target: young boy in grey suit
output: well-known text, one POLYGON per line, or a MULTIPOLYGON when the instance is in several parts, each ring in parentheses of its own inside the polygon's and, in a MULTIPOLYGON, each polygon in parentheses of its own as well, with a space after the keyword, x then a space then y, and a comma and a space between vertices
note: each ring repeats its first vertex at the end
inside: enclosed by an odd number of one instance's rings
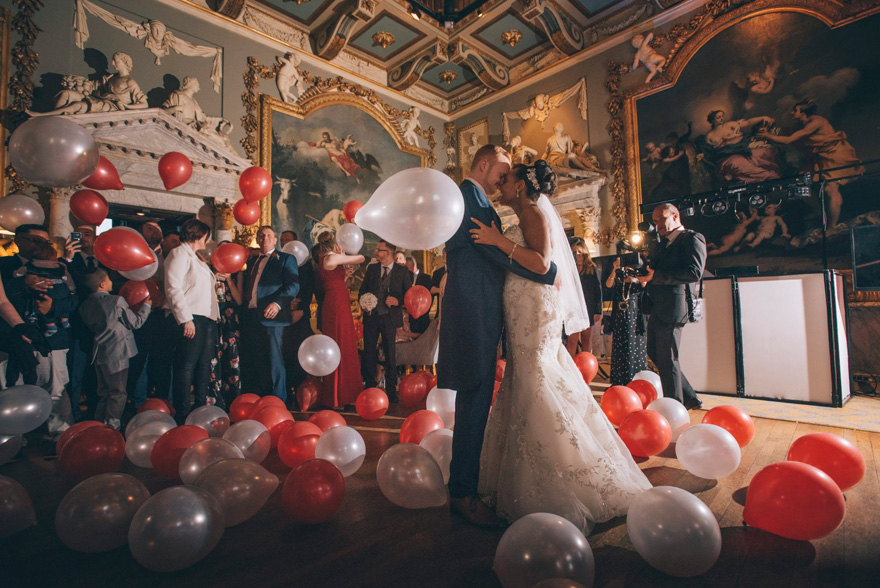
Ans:
POLYGON ((84 322, 94 334, 93 360, 97 368, 97 391, 100 399, 95 412, 95 418, 118 430, 121 424, 121 418, 126 402, 126 388, 129 360, 137 354, 137 347, 132 330, 142 327, 151 312, 151 301, 148 297, 137 312, 132 311, 124 298, 110 294, 112 283, 105 270, 97 270, 85 275, 85 284, 90 293, 79 309, 84 322))

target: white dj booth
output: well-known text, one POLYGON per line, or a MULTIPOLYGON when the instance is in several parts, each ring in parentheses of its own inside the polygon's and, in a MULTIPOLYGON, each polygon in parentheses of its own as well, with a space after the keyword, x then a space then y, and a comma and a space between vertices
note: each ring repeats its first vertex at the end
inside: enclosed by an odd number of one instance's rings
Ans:
POLYGON ((688 324, 683 331, 680 352, 681 367, 694 389, 701 392, 840 407, 850 398, 850 377, 847 338, 847 320, 844 281, 839 273, 831 271, 794 275, 704 279, 704 317, 702 321, 688 324))

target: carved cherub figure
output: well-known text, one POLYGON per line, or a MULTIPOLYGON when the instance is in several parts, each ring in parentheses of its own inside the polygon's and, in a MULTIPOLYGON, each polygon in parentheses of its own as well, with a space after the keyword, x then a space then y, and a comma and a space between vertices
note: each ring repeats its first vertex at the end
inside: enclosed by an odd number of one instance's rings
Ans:
POLYGON ((284 102, 293 103, 297 101, 304 90, 305 84, 303 78, 298 69, 300 61, 299 57, 293 52, 289 52, 282 56, 276 56, 276 61, 280 67, 276 76, 276 84, 281 98, 284 102))
POLYGON ((653 33, 648 33, 647 36, 640 34, 635 35, 632 40, 632 46, 637 49, 632 68, 634 72, 641 63, 650 71, 644 83, 650 82, 657 74, 661 73, 667 60, 649 45, 654 37, 653 33))

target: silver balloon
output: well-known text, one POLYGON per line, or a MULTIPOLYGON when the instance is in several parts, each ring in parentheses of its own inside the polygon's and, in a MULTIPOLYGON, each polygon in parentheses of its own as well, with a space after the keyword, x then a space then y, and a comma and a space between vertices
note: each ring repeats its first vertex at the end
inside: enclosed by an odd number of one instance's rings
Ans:
POLYGON ((163 422, 170 426, 162 432, 166 432, 177 425, 176 421, 167 413, 157 410, 146 410, 135 415, 128 423, 125 430, 125 435, 127 439, 135 434, 139 428, 148 423, 157 422, 163 422))
POLYGON ((244 458, 259 464, 266 458, 271 448, 271 436, 267 428, 260 422, 248 419, 238 422, 225 432, 222 438, 233 443, 242 453, 244 458))
POLYGON ((364 242, 364 235, 362 230, 356 225, 352 223, 346 223, 339 227, 336 232, 336 241, 346 254, 353 255, 358 254, 363 246, 364 242))
POLYGON ((20 435, 13 435, 9 436, 5 435, 0 437, 0 466, 6 463, 16 455, 23 445, 23 437, 20 435))
POLYGON ((321 377, 333 373, 337 368, 341 359, 341 354, 337 343, 327 335, 311 335, 302 342, 298 351, 299 363, 304 370, 311 375, 321 377))
POLYGON ((209 438, 198 441, 185 451, 179 462, 179 470, 181 481, 185 484, 192 484, 205 468, 223 459, 236 458, 244 459, 242 452, 231 442, 223 439, 209 438))
POLYGON ((4 197, 0 198, 0 226, 9 231, 14 231, 18 226, 26 224, 35 224, 42 225, 45 220, 45 214, 41 205, 34 199, 21 194, 11 194, 4 197))
POLYGON ((94 476, 80 483, 67 493, 59 505, 55 518, 56 533, 64 544, 76 551, 91 553, 108 551, 125 545, 128 540, 128 529, 138 509, 151 497, 145 485, 130 475, 118 473, 107 473, 94 476))
POLYGON ((741 449, 738 443, 731 433, 717 425, 707 424, 699 424, 690 427, 682 433, 676 444, 676 457, 682 465, 689 472, 704 479, 719 479, 731 474, 738 468, 741 458, 741 449))
POLYGON ((308 247, 300 241, 296 240, 287 243, 282 248, 283 252, 294 255, 296 257, 298 266, 302 266, 309 259, 310 255, 308 247))
POLYGON ((279 478, 259 465, 249 460, 232 458, 223 460, 209 465, 192 484, 209 492, 221 502, 226 527, 238 525, 255 515, 263 506, 279 485, 279 478))
POLYGON ((316 443, 315 458, 326 460, 334 464, 342 473, 344 477, 348 477, 355 473, 363 464, 366 453, 365 443, 361 435, 353 428, 346 426, 332 427, 322 434, 316 443))
MULTIPOLYGON (((142 468, 151 469, 153 468, 150 458, 151 453, 156 443, 163 434, 151 434, 146 432, 130 436, 126 441, 125 449, 127 458, 135 465, 142 468)), ((156 424, 160 423, 151 423, 151 425, 156 424)))
POLYGON ((152 571, 167 572, 183 569, 196 563, 208 555, 218 544, 224 532, 224 517, 220 501, 203 489, 192 486, 175 486, 161 491, 145 502, 135 515, 128 532, 128 542, 131 553, 139 564, 152 571))
POLYGON ((189 425, 193 425, 205 429, 211 438, 221 438, 230 426, 230 419, 227 413, 221 408, 215 405, 206 405, 197 408, 188 414, 184 424, 189 425))
POLYGON ((448 483, 450 472, 450 466, 452 455, 452 444, 453 432, 448 429, 437 429, 427 434, 422 440, 419 445, 428 451, 438 464, 441 469, 444 484, 448 483))
POLYGON ((0 539, 4 539, 36 524, 36 517, 32 502, 26 489, 16 480, 0 475, 0 539))
POLYGON ((42 388, 31 385, 12 386, 0 392, 0 434, 5 435, 24 434, 37 428, 49 418, 52 410, 52 400, 48 392, 42 388))
POLYGON ((464 215, 464 200, 460 190, 454 181, 445 174, 430 168, 411 168, 396 173, 383 182, 374 192, 368 201, 356 214, 355 221, 362 229, 375 233, 384 239, 404 249, 427 250, 439 246, 454 235, 462 223, 464 215))
POLYGON ((141 268, 133 270, 119 272, 121 275, 129 280, 136 281, 143 281, 152 278, 156 273, 158 269, 158 260, 153 252, 154 261, 150 264, 141 268))
POLYGON ((443 506, 447 500, 447 493, 440 467, 427 450, 414 444, 402 443, 391 447, 383 453, 378 462, 376 473, 379 487, 384 496, 393 503, 404 508, 417 509, 443 506))
POLYGON ((673 398, 661 397, 653 401, 648 405, 647 409, 660 413, 666 419, 670 426, 672 433, 671 442, 676 442, 681 434, 690 426, 690 417, 688 411, 680 402, 673 398))
POLYGON ((680 577, 692 577, 701 575, 710 569, 719 557, 722 539, 719 524, 710 509, 697 497, 683 489, 667 486, 660 486, 644 491, 633 500, 627 515, 627 532, 636 550, 651 566, 668 575, 680 577))
POLYGON ((662 382, 659 374, 650 370, 642 370, 633 377, 633 380, 643 380, 647 381, 653 385, 657 393, 658 398, 663 398, 662 382))
POLYGON ((426 400, 426 409, 437 413, 443 420, 446 428, 451 430, 454 426, 455 418, 455 408, 456 390, 434 387, 428 394, 426 400))
POLYGON ((9 159, 11 164, 20 175, 31 184, 48 187, 69 187, 80 183, 94 172, 99 162, 98 148, 90 132, 74 122, 56 116, 34 117, 20 125, 11 136, 9 142, 9 159))
POLYGON ((576 581, 587 588, 591 588, 594 580, 595 566, 593 553, 582 531, 569 521, 557 515, 546 513, 533 513, 518 519, 506 530, 497 547, 493 568, 504 588, 529 588, 537 583, 552 579, 565 578, 576 581))

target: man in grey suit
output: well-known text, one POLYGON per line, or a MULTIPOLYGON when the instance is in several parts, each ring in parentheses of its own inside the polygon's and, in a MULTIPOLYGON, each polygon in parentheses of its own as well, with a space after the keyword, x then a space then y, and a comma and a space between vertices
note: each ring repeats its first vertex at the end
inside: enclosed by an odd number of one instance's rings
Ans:
POLYGON ((100 399, 95 414, 95 419, 102 421, 114 429, 120 429, 122 415, 126 402, 129 359, 136 356, 138 352, 133 332, 144 324, 151 311, 151 300, 147 298, 136 313, 131 310, 124 298, 110 294, 112 283, 105 270, 98 270, 85 275, 85 284, 90 293, 79 309, 84 323, 94 334, 93 358, 97 368, 98 395, 100 399))
POLYGON ((674 398, 689 409, 701 407, 702 403, 679 366, 679 351, 682 329, 688 322, 687 288, 694 297, 695 286, 702 278, 707 256, 706 240, 702 234, 684 228, 681 222, 679 210, 671 204, 660 204, 654 209, 652 218, 661 238, 660 244, 653 256, 648 274, 639 280, 647 283, 647 291, 652 303, 647 335, 647 353, 658 369, 662 384, 664 396, 674 398))

